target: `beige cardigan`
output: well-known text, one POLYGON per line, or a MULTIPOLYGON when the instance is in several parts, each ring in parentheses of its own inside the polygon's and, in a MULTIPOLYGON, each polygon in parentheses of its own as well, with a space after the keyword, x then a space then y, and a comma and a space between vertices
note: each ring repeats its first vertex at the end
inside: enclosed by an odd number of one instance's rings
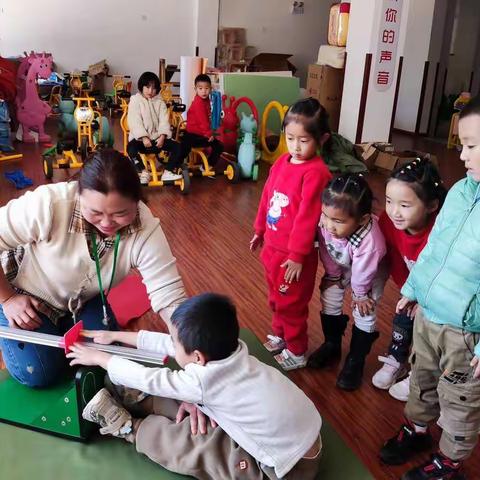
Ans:
POLYGON ((167 136, 167 138, 171 138, 172 132, 169 120, 168 110, 165 103, 158 94, 152 99, 147 99, 142 94, 138 93, 131 97, 129 103, 127 120, 129 128, 129 141, 134 139, 139 140, 143 137, 147 137, 154 141, 163 134, 167 136))
MULTIPOLYGON (((90 258, 85 234, 69 232, 69 227, 78 193, 78 182, 67 182, 41 186, 0 208, 0 253, 24 245, 25 253, 13 285, 42 299, 55 308, 67 312, 69 298, 79 296, 84 302, 99 294, 99 290, 94 261, 90 258)), ((137 268, 142 275, 153 310, 160 313, 165 321, 169 321, 173 308, 185 299, 184 286, 176 267, 176 262, 159 222, 144 203, 139 202, 141 229, 121 237, 114 283, 118 284, 133 268, 137 268)), ((113 264, 113 249, 109 249, 100 260, 103 285, 109 285, 113 264)))

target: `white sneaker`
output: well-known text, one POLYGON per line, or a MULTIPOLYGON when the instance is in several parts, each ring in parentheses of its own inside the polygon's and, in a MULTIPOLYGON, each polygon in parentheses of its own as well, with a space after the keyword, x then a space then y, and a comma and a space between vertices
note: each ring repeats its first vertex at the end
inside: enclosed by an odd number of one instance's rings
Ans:
POLYGON ((86 420, 99 424, 102 427, 99 432, 103 435, 109 434, 118 437, 124 438, 132 432, 132 418, 129 412, 122 407, 111 395, 105 387, 95 395, 85 407, 82 413, 82 417, 86 420))
POLYGON ((400 377, 406 373, 406 370, 403 364, 400 364, 391 354, 387 357, 383 356, 379 356, 378 359, 379 361, 384 363, 383 367, 375 373, 375 374, 372 378, 372 382, 374 386, 380 389, 387 390, 395 383, 396 379, 400 377))
POLYGON ((274 356, 274 358, 279 364, 283 369, 288 371, 305 367, 307 363, 307 359, 306 359, 305 355, 300 355, 298 356, 294 354, 286 348, 279 354, 274 356))
POLYGON ((272 354, 277 354, 281 352, 285 347, 286 349, 286 342, 281 337, 273 335, 267 335, 267 342, 263 343, 263 345, 268 352, 272 354))
POLYGON ((143 185, 148 185, 148 184, 150 181, 151 177, 150 173, 146 170, 142 170, 139 174, 140 183, 143 185))
POLYGON ((173 181, 180 180, 182 179, 182 175, 176 174, 170 171, 165 169, 162 174, 161 179, 163 181, 173 181))
POLYGON ((394 398, 400 401, 406 402, 408 399, 410 387, 410 381, 411 371, 406 378, 399 382, 393 385, 389 390, 389 394, 394 398))

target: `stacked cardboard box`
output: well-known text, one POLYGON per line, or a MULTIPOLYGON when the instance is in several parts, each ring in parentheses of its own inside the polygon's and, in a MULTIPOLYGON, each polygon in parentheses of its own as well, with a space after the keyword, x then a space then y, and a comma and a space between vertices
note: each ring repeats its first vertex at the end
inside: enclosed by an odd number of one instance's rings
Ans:
POLYGON ((219 41, 217 45, 217 59, 216 66, 222 70, 229 71, 232 64, 247 63, 247 52, 251 50, 246 43, 246 28, 227 27, 223 27, 219 29, 219 41))
POLYGON ((339 69, 331 67, 327 65, 309 64, 307 80, 307 95, 318 99, 327 111, 329 115, 329 119, 330 127, 334 132, 338 131, 344 76, 344 69, 339 69))

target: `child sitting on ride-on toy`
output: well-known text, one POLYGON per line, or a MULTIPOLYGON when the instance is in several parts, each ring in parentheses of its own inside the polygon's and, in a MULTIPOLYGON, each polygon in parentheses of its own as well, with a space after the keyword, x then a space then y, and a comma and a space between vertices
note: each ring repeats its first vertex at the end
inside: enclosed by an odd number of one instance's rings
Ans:
POLYGON ((187 119, 186 130, 182 138, 182 158, 186 158, 193 147, 211 147, 211 152, 208 161, 210 167, 214 167, 223 151, 223 143, 214 138, 211 123, 211 109, 209 96, 212 88, 209 76, 205 74, 200 74, 195 79, 195 97, 187 112, 187 119))
POLYGON ((138 170, 141 183, 147 185, 151 177, 139 156, 140 153, 159 153, 163 150, 170 153, 161 178, 162 181, 173 181, 181 179, 181 176, 172 172, 182 164, 181 146, 171 138, 172 134, 167 106, 158 94, 160 90, 160 82, 158 76, 152 72, 143 72, 138 81, 138 88, 139 92, 130 98, 128 113, 128 123, 130 130, 127 149, 128 155, 138 170))

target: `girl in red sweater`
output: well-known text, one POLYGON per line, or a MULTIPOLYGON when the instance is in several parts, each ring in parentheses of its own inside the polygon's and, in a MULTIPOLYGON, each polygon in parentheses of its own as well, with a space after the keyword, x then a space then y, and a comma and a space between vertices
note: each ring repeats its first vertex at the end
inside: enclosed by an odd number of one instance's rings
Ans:
POLYGON ((271 353, 279 353, 274 357, 286 371, 306 366, 305 354, 308 344, 307 328, 308 306, 314 287, 319 254, 314 246, 317 227, 321 212, 321 194, 332 176, 317 151, 331 138, 327 113, 316 99, 308 98, 297 102, 288 109, 283 122, 283 127, 289 152, 279 157, 271 169, 263 191, 254 225, 255 233, 250 242, 251 251, 262 245, 261 258, 265 271, 269 291, 268 300, 273 313, 272 326, 273 333, 264 345, 271 353))
MULTIPOLYGON (((387 244, 387 256, 391 275, 396 284, 401 288, 418 256, 426 244, 433 225, 447 193, 435 166, 427 159, 418 159, 397 169, 391 174, 386 186, 386 209, 381 216, 379 223, 387 244)), ((409 389, 409 377, 394 385, 395 381, 407 373, 406 365, 412 340, 413 320, 406 314, 395 314, 393 321, 392 337, 387 356, 380 356, 379 360, 385 365, 372 377, 372 384, 378 388, 388 390, 397 399, 406 401, 409 389)))

